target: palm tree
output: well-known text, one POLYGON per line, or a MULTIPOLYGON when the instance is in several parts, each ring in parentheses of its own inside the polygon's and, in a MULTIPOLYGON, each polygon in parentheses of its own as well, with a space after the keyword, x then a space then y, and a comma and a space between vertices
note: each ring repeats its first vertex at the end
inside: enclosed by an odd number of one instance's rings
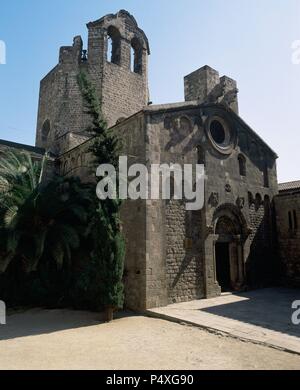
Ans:
POLYGON ((51 262, 60 270, 65 264, 71 266, 72 254, 80 245, 81 240, 85 238, 86 225, 93 201, 90 186, 81 184, 77 178, 66 179, 55 177, 45 186, 43 178, 47 161, 47 156, 41 161, 34 161, 28 152, 13 152, 9 151, 0 157, 0 232, 1 236, 0 251, 0 272, 5 272, 13 258, 28 273, 36 270, 41 260, 51 262))

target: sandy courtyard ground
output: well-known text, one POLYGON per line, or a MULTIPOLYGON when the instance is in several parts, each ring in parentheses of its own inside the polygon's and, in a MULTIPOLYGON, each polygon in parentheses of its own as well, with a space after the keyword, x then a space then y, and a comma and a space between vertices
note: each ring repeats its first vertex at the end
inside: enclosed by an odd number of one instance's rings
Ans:
POLYGON ((56 311, 33 310, 28 312, 15 314, 8 317, 8 325, 0 327, 0 369, 113 369, 117 370, 128 369, 288 369, 300 369, 300 356, 295 355, 261 346, 243 342, 223 336, 214 335, 196 328, 141 316, 124 316, 109 324, 100 323, 98 314, 62 310, 56 311))

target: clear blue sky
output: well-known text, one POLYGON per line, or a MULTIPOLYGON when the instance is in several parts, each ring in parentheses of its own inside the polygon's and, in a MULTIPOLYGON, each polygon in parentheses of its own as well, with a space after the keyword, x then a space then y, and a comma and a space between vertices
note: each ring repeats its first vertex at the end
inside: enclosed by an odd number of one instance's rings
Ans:
POLYGON ((280 181, 300 179, 300 108, 300 65, 293 65, 291 59, 292 53, 291 46, 293 41, 300 40, 300 0, 148 0, 13 0, 2 2, 0 17, 0 39, 7 43, 7 65, 0 65, 0 138, 34 145, 37 110, 39 81, 57 63, 59 46, 71 45, 73 36, 81 34, 86 44, 87 32, 85 24, 108 13, 113 13, 120 9, 126 9, 134 15, 149 38, 152 54, 150 60, 150 81, 151 99, 156 104, 183 100, 183 76, 206 64, 237 80, 239 86, 240 114, 279 155, 278 172, 280 181))

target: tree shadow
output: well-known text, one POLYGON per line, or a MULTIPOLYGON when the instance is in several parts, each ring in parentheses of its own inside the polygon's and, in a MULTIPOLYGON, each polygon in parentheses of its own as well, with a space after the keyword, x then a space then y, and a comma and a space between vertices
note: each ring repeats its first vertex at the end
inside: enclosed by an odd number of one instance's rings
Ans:
MULTIPOLYGON (((103 313, 88 312, 67 310, 52 310, 35 309, 21 312, 10 312, 7 317, 7 324, 0 327, 0 341, 26 337, 53 333, 63 331, 94 326, 98 326, 105 323, 103 313)), ((133 313, 125 312, 120 312, 115 315, 116 320, 134 315, 133 313)))
POLYGON ((300 326, 292 325, 292 302, 298 299, 300 295, 299 290, 287 289, 280 288, 278 289, 264 289, 243 293, 232 294, 237 297, 246 298, 245 300, 239 302, 231 303, 200 309, 200 311, 226 318, 246 323, 293 336, 300 337, 300 326))

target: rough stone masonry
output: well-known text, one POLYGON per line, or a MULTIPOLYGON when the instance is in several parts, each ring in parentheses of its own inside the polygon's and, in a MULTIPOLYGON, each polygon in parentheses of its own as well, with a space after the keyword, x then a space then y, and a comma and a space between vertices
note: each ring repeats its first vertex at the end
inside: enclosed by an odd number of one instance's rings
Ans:
MULTIPOLYGON (((123 205, 122 216, 127 247, 125 276, 126 304, 128 308, 139 310, 166 305, 172 303, 218 296, 223 291, 238 291, 267 285, 277 280, 279 271, 274 200, 278 193, 276 166, 277 155, 239 116, 237 82, 226 76, 221 77, 215 69, 204 66, 184 78, 185 102, 161 105, 149 105, 148 74, 148 57, 150 50, 148 39, 135 20, 127 11, 122 10, 88 24, 88 46, 85 50, 81 37, 74 37, 73 45, 60 48, 58 65, 41 81, 35 153, 41 155, 46 149, 53 156, 56 170, 62 175, 75 175, 84 180, 89 180, 89 136, 85 131, 91 119, 84 109, 83 100, 77 82, 77 76, 80 70, 85 70, 93 82, 101 102, 104 115, 110 126, 122 140, 123 154, 129 157, 129 164, 138 163, 147 165, 167 163, 186 164, 205 164, 207 178, 205 185, 205 207, 199 211, 185 211, 185 200, 129 200, 123 205)), ((299 264, 299 247, 295 246, 297 253, 296 257, 299 264)), ((2 147, 16 147, 7 144, 2 147)))

